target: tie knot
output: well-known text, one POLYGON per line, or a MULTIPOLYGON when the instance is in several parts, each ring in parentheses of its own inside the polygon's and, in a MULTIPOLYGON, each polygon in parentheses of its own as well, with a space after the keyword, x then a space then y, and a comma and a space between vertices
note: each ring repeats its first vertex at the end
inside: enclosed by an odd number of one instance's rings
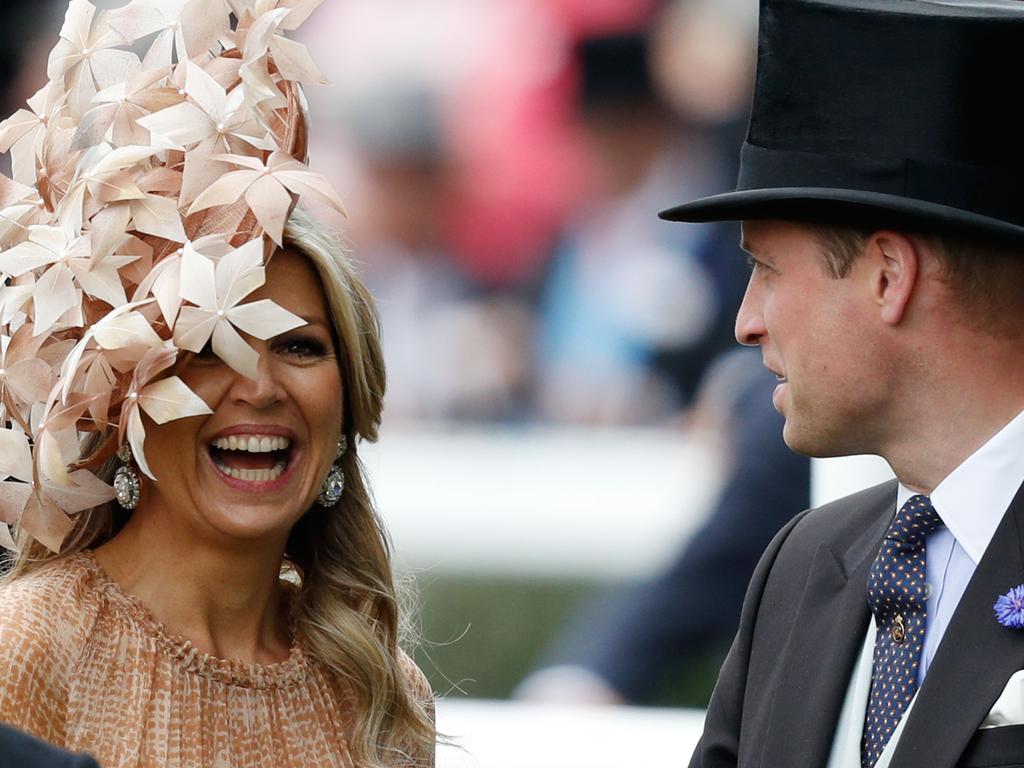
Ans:
POLYGON ((914 545, 922 541, 931 532, 942 526, 941 519, 927 496, 918 494, 907 500, 897 513, 886 534, 887 539, 896 540, 905 544, 914 545))

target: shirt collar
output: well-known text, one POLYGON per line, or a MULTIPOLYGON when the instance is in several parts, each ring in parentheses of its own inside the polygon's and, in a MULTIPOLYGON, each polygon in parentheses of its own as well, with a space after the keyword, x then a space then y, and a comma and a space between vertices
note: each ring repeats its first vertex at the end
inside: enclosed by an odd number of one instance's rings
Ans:
MULTIPOLYGON (((1024 412, 1022 412, 941 481, 929 497, 943 523, 975 564, 979 562, 1012 499, 1024 481, 1024 412)), ((897 510, 915 493, 900 483, 897 498, 897 510)))

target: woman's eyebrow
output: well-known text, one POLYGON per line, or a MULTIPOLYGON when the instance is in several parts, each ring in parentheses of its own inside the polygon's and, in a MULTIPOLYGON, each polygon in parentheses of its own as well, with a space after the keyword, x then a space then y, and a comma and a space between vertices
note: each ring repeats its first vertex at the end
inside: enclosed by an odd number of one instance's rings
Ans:
POLYGON ((299 314, 298 317, 303 320, 309 325, 318 325, 328 327, 328 323, 323 317, 319 316, 309 316, 299 314))

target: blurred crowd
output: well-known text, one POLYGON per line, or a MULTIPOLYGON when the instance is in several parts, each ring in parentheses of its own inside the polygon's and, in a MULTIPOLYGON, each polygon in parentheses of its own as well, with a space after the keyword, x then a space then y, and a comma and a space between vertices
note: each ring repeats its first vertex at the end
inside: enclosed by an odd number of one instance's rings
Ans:
MULTIPOLYGON (((676 201, 730 186, 752 84, 756 3, 752 0, 330 0, 320 6, 304 37, 331 86, 306 89, 317 126, 311 157, 347 202, 349 218, 317 210, 350 244, 380 305, 389 375, 385 423, 458 420, 619 425, 656 424, 673 420, 691 404, 702 374, 714 357, 732 345, 732 321, 746 278, 734 228, 670 224, 657 220, 656 212, 676 201)), ((45 58, 66 3, 4 2, 4 52, 0 58, 5 115, 15 111, 42 83, 45 58)), ((121 6, 122 0, 96 0, 98 7, 121 6)))
MULTIPOLYGON (((768 394, 774 383, 755 351, 736 355, 732 324, 748 277, 735 224, 691 225, 659 221, 657 212, 679 201, 730 188, 733 182, 753 83, 757 13, 756 0, 326 0, 302 33, 331 86, 306 89, 315 124, 310 160, 332 183, 347 205, 347 218, 325 208, 313 212, 346 240, 379 304, 388 374, 384 424, 467 421, 513 424, 628 426, 699 424, 720 430, 731 469, 711 517, 667 571, 628 594, 584 610, 542 661, 558 674, 536 675, 519 690, 523 697, 645 702, 664 667, 722 644, 731 636, 747 579, 762 548, 787 518, 807 505, 809 464, 786 451, 768 394)), ((46 81, 44 61, 67 1, 6 0, 0 7, 2 110, 10 115, 46 81)), ((121 6, 125 0, 92 0, 99 7, 121 6)))
POLYGON ((704 370, 719 353, 733 346, 732 321, 747 278, 734 227, 668 224, 655 217, 669 203, 730 186, 752 83, 756 7, 752 0, 684 0, 666 3, 623 0, 468 0, 336 0, 323 4, 307 40, 334 86, 308 92, 320 131, 311 152, 347 201, 350 218, 331 222, 348 239, 380 304, 389 374, 385 422, 459 420, 617 425, 658 424, 673 421, 691 404, 704 370))

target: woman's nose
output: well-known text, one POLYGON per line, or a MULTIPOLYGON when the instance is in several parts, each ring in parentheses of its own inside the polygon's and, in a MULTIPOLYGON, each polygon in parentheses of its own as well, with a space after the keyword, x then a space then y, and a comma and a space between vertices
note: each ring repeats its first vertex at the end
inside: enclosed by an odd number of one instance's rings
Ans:
POLYGON ((286 398, 285 388, 279 382, 273 363, 269 357, 269 350, 260 350, 260 355, 255 378, 250 378, 236 372, 231 391, 232 399, 240 403, 245 403, 258 408, 265 408, 286 398))

